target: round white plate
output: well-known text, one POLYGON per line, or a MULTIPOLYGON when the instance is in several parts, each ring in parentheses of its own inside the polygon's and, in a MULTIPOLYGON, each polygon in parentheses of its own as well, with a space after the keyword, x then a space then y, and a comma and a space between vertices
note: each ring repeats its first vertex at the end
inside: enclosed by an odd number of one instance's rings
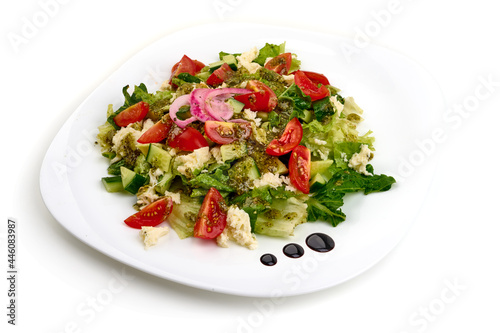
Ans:
POLYGON ((387 49, 371 45, 357 45, 357 41, 337 36, 287 28, 250 24, 223 23, 199 26, 176 32, 158 41, 136 54, 104 82, 83 102, 62 127, 47 152, 41 170, 41 190, 46 206, 63 227, 86 244, 123 263, 157 276, 191 286, 223 293, 249 296, 276 297, 308 293, 331 287, 354 277, 377 263, 400 241, 416 216, 432 177, 433 167, 416 142, 432 136, 429 126, 442 106, 440 91, 430 76, 412 61, 387 49), (107 160, 101 156, 95 141, 98 126, 105 122, 107 105, 111 103, 118 107, 123 101, 121 90, 125 85, 133 86, 144 82, 152 92, 169 76, 172 65, 185 54, 206 63, 217 61, 219 51, 235 53, 263 46, 266 42, 279 44, 285 41, 287 51, 295 53, 302 62, 302 69, 324 73, 332 84, 342 89, 343 96, 353 96, 365 112, 365 128, 373 130, 376 139, 375 172, 392 175, 399 181, 389 192, 368 195, 356 194, 346 196, 344 210, 348 219, 335 228, 324 222, 307 223, 297 227, 294 237, 281 239, 258 236, 259 248, 252 251, 234 244, 229 248, 219 248, 213 242, 194 239, 180 240, 173 231, 159 241, 158 245, 145 251, 137 230, 125 227, 123 220, 134 212, 135 195, 106 193, 99 179, 106 175, 107 160), (336 244, 335 249, 327 253, 316 253, 305 246, 305 237, 314 232, 322 232, 331 236, 336 244), (282 247, 290 242, 302 244, 306 254, 298 259, 291 259, 282 254, 282 247), (263 253, 273 253, 279 260, 272 268, 261 264, 259 259, 263 253))

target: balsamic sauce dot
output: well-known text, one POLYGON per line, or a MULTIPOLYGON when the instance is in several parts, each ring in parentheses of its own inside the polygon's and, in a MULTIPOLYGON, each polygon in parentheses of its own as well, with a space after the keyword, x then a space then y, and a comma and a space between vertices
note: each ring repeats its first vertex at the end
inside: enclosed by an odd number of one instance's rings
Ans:
POLYGON ((267 266, 274 266, 277 262, 277 258, 272 254, 267 253, 267 254, 262 255, 260 259, 261 263, 267 266))
POLYGON ((335 246, 334 240, 329 236, 325 234, 321 233, 313 233, 306 238, 306 243, 308 247, 315 251, 320 252, 328 252, 332 250, 335 246))
POLYGON ((292 243, 285 245, 283 249, 283 253, 287 256, 291 258, 298 258, 302 257, 304 253, 304 249, 299 245, 295 243, 292 243))

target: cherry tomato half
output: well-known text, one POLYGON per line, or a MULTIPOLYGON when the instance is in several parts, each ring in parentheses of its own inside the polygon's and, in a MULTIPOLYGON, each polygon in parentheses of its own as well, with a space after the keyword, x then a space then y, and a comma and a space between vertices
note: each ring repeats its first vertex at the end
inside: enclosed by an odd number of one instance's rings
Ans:
POLYGON ((146 116, 149 111, 149 104, 145 102, 141 101, 141 102, 135 104, 127 108, 116 115, 113 120, 114 120, 115 124, 121 127, 125 127, 130 124, 134 123, 141 120, 146 116))
POLYGON ((310 172, 311 164, 310 151, 306 146, 299 145, 292 150, 289 162, 289 169, 290 181, 293 186, 300 191, 306 194, 310 193, 309 192, 309 185, 310 172))
POLYGON ((156 123, 145 132, 141 136, 137 141, 142 144, 153 143, 157 143, 163 141, 167 137, 172 126, 173 122, 169 117, 167 120, 161 120, 156 123))
POLYGON ((266 63, 264 67, 267 69, 271 70, 281 75, 286 75, 289 71, 291 66, 292 60, 292 54, 290 53, 283 53, 273 58, 266 63))
POLYGON ((262 82, 255 80, 251 80, 246 84, 246 88, 255 92, 252 92, 234 96, 233 98, 245 104, 245 108, 255 111, 271 112, 275 108, 277 104, 278 100, 276 95, 272 89, 262 82))
POLYGON ((294 73, 294 80, 295 84, 299 87, 304 94, 310 96, 312 101, 315 101, 327 97, 330 93, 328 89, 325 85, 321 84, 314 83, 304 72, 299 70, 294 73))
POLYGON ((226 80, 231 77, 234 73, 234 72, 227 63, 224 63, 224 64, 213 72, 208 78, 206 82, 208 85, 213 86, 217 86, 221 84, 226 80))
POLYGON ((227 222, 227 214, 224 200, 220 193, 214 188, 212 187, 205 197, 199 212, 194 228, 194 237, 206 239, 213 239, 221 234, 226 226, 227 222))
POLYGON ((325 75, 314 72, 306 71, 302 71, 313 83, 317 85, 319 84, 326 85, 330 85, 329 81, 325 75))
POLYGON ((228 144, 233 142, 237 140, 244 139, 250 137, 252 131, 250 122, 244 122, 238 123, 232 122, 206 121, 204 127, 206 136, 211 140, 216 143, 221 144, 228 144))
POLYGON ((183 151, 193 151, 200 148, 209 146, 204 136, 197 130, 191 127, 186 127, 168 143, 170 147, 179 149, 183 151))
POLYGON ((201 62, 197 60, 193 60, 187 56, 185 55, 184 55, 179 62, 178 62, 172 67, 171 74, 169 81, 170 85, 172 83, 172 79, 181 73, 187 73, 191 75, 195 75, 196 73, 200 72, 203 67, 205 67, 205 65, 201 62))
POLYGON ((303 130, 300 122, 297 118, 293 118, 286 126, 284 131, 279 139, 273 139, 269 144, 266 149, 266 153, 270 155, 277 156, 284 155, 291 151, 296 147, 297 147, 302 139, 303 134, 303 130))
POLYGON ((158 200, 157 200, 143 208, 143 209, 127 218, 124 222, 130 227, 137 229, 141 229, 142 226, 149 226, 154 227, 166 220, 172 210, 173 206, 173 200, 169 197, 164 197, 158 200))

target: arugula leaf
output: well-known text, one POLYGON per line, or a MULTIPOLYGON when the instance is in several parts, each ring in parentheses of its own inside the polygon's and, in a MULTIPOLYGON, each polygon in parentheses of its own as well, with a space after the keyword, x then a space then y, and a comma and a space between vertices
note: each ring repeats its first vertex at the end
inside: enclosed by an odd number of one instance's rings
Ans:
POLYGON ((343 204, 343 193, 334 193, 336 192, 328 194, 329 195, 325 197, 321 197, 316 198, 316 196, 310 198, 306 201, 307 205, 307 217, 308 221, 315 221, 322 220, 331 223, 335 227, 346 219, 346 215, 342 212, 340 208, 343 204))
MULTIPOLYGON (((330 185, 330 190, 344 193, 362 191, 366 194, 377 192, 381 192, 389 190, 396 181, 393 177, 382 174, 382 175, 367 176, 359 173, 351 169, 343 169, 332 176, 332 177, 326 186, 330 185)), ((367 165, 367 171, 373 173, 373 168, 371 165, 367 165)))
MULTIPOLYGON (((336 226, 347 218, 340 208, 343 204, 343 198, 348 193, 363 191, 365 195, 376 192, 388 191, 395 182, 395 178, 384 175, 379 175, 367 176, 360 174, 353 170, 349 169, 342 169, 334 174, 328 183, 307 200, 308 210, 308 221, 323 220, 329 222, 334 226, 336 226)), ((369 164, 366 169, 373 174, 373 167, 369 164)))
POLYGON ((273 58, 284 52, 285 48, 285 43, 283 43, 279 45, 266 43, 264 47, 259 50, 259 53, 257 57, 252 61, 261 65, 263 67, 267 58, 273 58))
POLYGON ((300 119, 305 119, 306 117, 304 110, 311 108, 311 100, 310 96, 305 95, 301 90, 296 84, 293 84, 281 94, 278 99, 281 100, 285 99, 291 101, 293 105, 293 111, 291 112, 290 119, 296 117, 300 119))
POLYGON ((317 120, 321 122, 327 116, 334 115, 335 111, 332 104, 331 105, 329 96, 324 98, 316 101, 312 103, 314 114, 317 120))

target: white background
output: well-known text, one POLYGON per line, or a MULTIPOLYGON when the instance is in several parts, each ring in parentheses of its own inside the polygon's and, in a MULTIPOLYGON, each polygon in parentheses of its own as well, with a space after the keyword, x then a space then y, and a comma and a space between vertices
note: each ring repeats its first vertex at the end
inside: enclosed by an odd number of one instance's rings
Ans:
POLYGON ((493 2, 484 0, 469 1, 391 0, 361 1, 265 1, 211 0, 170 3, 166 1, 29 1, 2 1, 0 13, 1 31, 2 141, 3 145, 2 170, 0 267, 7 272, 6 222, 10 216, 19 222, 17 322, 15 327, 7 324, 7 281, 3 277, 0 285, 1 325, 11 332, 90 332, 161 330, 195 332, 300 332, 312 327, 342 332, 491 332, 499 330, 500 295, 498 261, 500 251, 498 205, 498 150, 496 145, 499 116, 500 83, 498 35, 500 24, 493 2), (446 105, 442 117, 456 106, 466 110, 453 122, 428 125, 445 129, 447 139, 433 148, 426 156, 425 163, 437 165, 432 184, 410 231, 394 251, 372 269, 347 283, 318 293, 287 298, 276 304, 268 300, 222 295, 178 285, 124 266, 81 243, 58 224, 46 209, 39 193, 39 169, 46 150, 60 127, 81 102, 109 75, 142 48, 174 31, 200 24, 236 21, 266 23, 343 35, 362 41, 363 34, 373 43, 387 47, 411 58, 432 74, 442 91, 446 105), (24 28, 28 23, 38 23, 36 30, 24 28), (14 35, 24 39, 17 44, 11 41, 14 35), (116 279, 116 272, 125 274, 121 281, 116 279), (482 79, 491 81, 486 87, 482 79))

